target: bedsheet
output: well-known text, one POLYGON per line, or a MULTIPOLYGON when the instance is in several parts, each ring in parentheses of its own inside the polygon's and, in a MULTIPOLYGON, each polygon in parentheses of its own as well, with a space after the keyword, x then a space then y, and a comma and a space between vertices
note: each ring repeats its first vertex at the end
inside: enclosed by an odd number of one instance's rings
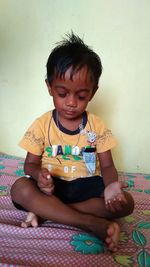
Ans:
POLYGON ((109 252, 101 240, 92 235, 77 228, 53 223, 50 221, 43 222, 38 228, 30 228, 24 229, 20 227, 21 222, 26 216, 26 212, 15 209, 11 202, 10 193, 10 189, 15 180, 24 174, 23 169, 24 159, 17 157, 1 153, 0 156, 0 266, 29 266, 44 267, 48 266, 59 267, 84 267, 123 266, 130 267, 135 266, 146 267, 150 267, 150 175, 138 173, 119 173, 119 179, 128 182, 128 187, 135 200, 135 209, 132 215, 123 218, 118 220, 121 226, 121 231, 118 251, 114 253, 109 252))

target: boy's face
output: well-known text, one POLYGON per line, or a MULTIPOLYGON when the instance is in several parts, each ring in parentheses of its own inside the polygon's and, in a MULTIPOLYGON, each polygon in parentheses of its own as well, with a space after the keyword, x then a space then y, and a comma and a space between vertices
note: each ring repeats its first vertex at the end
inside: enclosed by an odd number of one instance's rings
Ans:
POLYGON ((48 89, 50 94, 53 98, 54 105, 58 113, 60 118, 68 120, 72 120, 80 117, 85 110, 88 104, 88 103, 92 98, 94 94, 94 83, 91 78, 91 76, 89 72, 86 67, 83 67, 83 68, 73 75, 72 79, 70 79, 71 72, 71 68, 68 69, 65 74, 64 78, 55 78, 50 86, 47 81, 47 83, 48 89))

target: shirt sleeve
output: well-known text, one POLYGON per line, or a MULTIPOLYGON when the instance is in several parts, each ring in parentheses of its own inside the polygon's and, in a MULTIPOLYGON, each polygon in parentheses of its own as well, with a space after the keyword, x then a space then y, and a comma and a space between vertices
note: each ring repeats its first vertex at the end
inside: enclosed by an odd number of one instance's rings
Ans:
POLYGON ((36 119, 30 127, 29 127, 21 141, 19 142, 19 146, 24 149, 28 152, 29 152, 36 155, 42 155, 44 148, 45 136, 43 128, 39 119, 36 119))
POLYGON ((116 140, 113 135, 110 129, 108 129, 102 121, 101 121, 98 128, 99 128, 97 132, 97 143, 96 145, 97 149, 97 153, 100 153, 105 152, 111 149, 117 144, 116 140))

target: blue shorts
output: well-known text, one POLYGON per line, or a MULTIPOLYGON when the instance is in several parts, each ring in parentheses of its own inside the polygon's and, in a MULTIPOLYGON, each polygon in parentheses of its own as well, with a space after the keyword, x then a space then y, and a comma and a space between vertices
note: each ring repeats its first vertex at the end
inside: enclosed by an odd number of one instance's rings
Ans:
MULTIPOLYGON (((99 176, 92 176, 94 177, 80 178, 69 182, 56 177, 53 177, 54 185, 55 183, 54 195, 58 197, 61 201, 67 204, 75 203, 84 201, 93 198, 99 198, 100 196, 103 192, 105 188, 103 181, 103 178, 99 176)), ((14 202, 13 201, 14 206, 18 209, 25 210, 23 207, 18 204, 14 202)), ((29 179, 33 180, 32 176, 29 179)))

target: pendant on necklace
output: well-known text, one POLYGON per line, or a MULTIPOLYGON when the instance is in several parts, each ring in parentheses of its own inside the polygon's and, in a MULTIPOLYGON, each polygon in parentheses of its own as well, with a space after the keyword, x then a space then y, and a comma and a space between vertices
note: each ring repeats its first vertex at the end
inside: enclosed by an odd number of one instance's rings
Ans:
POLYGON ((93 144, 96 140, 96 133, 92 131, 88 131, 87 134, 87 139, 90 144, 93 144))
POLYGON ((94 152, 88 153, 90 152, 83 152, 83 159, 85 163, 87 169, 90 175, 94 174, 96 169, 96 153, 94 152))

